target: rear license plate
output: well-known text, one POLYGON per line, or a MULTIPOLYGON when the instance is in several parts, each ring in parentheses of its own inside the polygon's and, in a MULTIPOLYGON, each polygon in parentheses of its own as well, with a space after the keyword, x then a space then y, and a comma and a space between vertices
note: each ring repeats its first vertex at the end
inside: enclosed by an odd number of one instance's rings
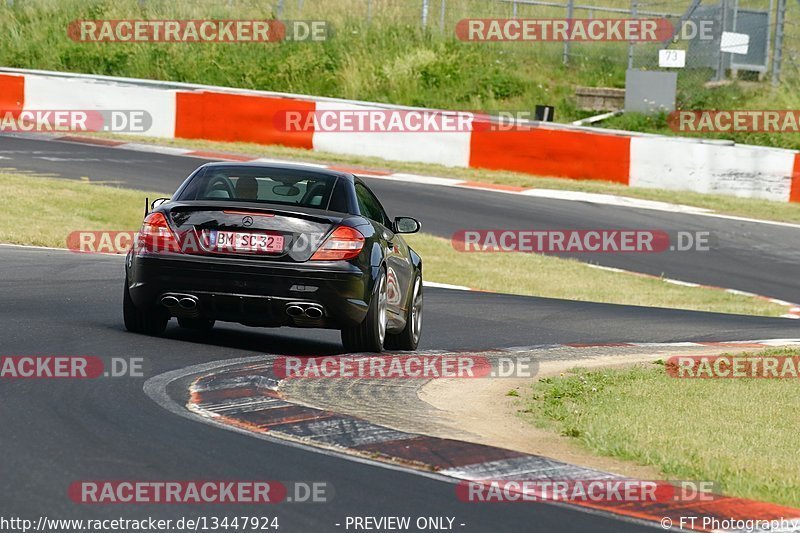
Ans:
POLYGON ((251 253, 282 253, 284 245, 284 237, 279 235, 256 233, 233 232, 225 231, 212 231, 210 237, 211 245, 214 250, 223 252, 227 251, 251 253))

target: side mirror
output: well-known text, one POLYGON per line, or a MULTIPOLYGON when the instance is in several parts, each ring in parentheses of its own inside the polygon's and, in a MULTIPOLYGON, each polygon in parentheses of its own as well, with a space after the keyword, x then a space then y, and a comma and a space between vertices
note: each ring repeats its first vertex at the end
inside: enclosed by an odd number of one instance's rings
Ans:
POLYGON ((409 234, 418 232, 421 228, 420 222, 414 218, 410 217, 396 217, 394 221, 395 233, 404 234, 409 234))

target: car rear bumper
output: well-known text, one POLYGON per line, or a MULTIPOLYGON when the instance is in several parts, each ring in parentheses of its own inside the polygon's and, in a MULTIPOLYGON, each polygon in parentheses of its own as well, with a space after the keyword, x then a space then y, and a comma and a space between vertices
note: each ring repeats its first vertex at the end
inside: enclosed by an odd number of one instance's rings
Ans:
POLYGON ((204 317, 256 326, 287 326, 337 328, 353 326, 362 322, 367 312, 371 287, 370 274, 347 262, 285 263, 164 253, 156 254, 129 254, 126 264, 130 295, 135 305, 144 308, 162 305, 164 295, 186 296, 196 300, 196 307, 186 308, 176 305, 168 307, 172 316, 204 317), (301 315, 289 316, 287 307, 298 304, 304 310, 318 306, 322 308, 322 316, 318 318, 301 315))

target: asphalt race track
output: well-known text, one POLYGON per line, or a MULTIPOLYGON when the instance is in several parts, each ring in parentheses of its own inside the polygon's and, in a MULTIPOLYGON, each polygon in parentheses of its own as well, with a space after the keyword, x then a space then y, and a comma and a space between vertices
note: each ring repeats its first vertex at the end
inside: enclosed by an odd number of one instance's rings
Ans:
MULTIPOLYGON (((5 380, 0 388, 2 428, 0 474, 5 515, 93 518, 254 515, 251 507, 74 505, 65 495, 71 481, 95 479, 257 479, 325 481, 335 486, 335 500, 326 504, 284 504, 256 513, 281 517, 281 531, 334 531, 346 515, 455 516, 458 531, 597 531, 624 532, 651 528, 553 505, 467 504, 457 501, 453 484, 417 474, 373 466, 255 439, 177 417, 150 400, 142 391, 143 377, 92 380, 5 380)), ((0 331, 5 355, 89 355, 143 359, 145 378, 200 363, 257 355, 266 352, 316 355, 341 352, 337 332, 309 330, 257 330, 221 323, 210 336, 178 329, 173 322, 163 339, 124 332, 121 315, 123 257, 4 246, 0 248, 0 331)), ((377 181, 371 182, 391 213, 419 216, 427 231, 448 236, 468 220, 475 227, 708 229, 719 234, 719 249, 704 253, 596 257, 605 264, 755 292, 800 302, 800 282, 795 274, 799 240, 794 228, 562 201, 521 198, 508 195, 377 181)), ((472 349, 557 343, 717 341, 799 337, 797 321, 613 305, 426 288, 425 325, 421 349, 472 349)), ((202 160, 73 144, 0 137, 0 166, 95 180, 119 180, 124 186, 169 192, 202 160)))
MULTIPOLYGON (((422 222, 424 231, 449 238, 459 229, 646 229, 670 231, 711 231, 712 249, 708 251, 624 254, 584 254, 571 256, 605 265, 704 284, 731 288, 800 303, 800 279, 796 274, 796 266, 800 260, 800 231, 793 227, 660 211, 602 205, 583 202, 525 197, 500 193, 372 179, 369 184, 378 194, 391 216, 406 215, 418 217, 422 222)), ((0 142, 0 166, 53 174, 74 179, 86 176, 96 181, 117 181, 123 186, 171 194, 189 173, 203 163, 202 159, 141 152, 64 142, 54 142, 2 136, 0 142)))

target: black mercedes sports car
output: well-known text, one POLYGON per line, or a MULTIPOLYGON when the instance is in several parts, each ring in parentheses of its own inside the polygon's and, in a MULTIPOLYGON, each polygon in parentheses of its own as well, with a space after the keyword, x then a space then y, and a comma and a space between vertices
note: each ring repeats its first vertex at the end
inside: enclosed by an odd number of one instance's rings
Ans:
POLYGON ((340 329, 343 345, 348 351, 415 350, 420 339, 423 303, 421 258, 406 243, 399 234, 418 232, 421 223, 410 217, 389 218, 378 200, 362 180, 351 174, 298 165, 243 163, 212 163, 203 165, 183 182, 171 199, 156 200, 149 208, 133 249, 127 254, 123 312, 128 331, 160 335, 171 317, 176 317, 180 326, 196 329, 211 329, 216 320, 236 322, 252 326, 290 326, 340 329))

